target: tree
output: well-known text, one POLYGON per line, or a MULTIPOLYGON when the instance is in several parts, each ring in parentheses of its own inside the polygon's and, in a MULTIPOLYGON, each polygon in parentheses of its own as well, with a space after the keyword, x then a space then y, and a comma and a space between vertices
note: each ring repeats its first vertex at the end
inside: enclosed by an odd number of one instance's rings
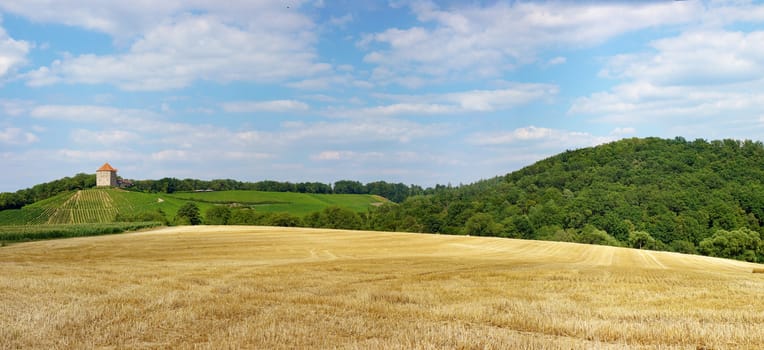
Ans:
POLYGON ((206 211, 205 216, 205 220, 206 224, 211 225, 227 225, 231 216, 231 210, 226 206, 222 206, 218 205, 210 208, 206 211))
POLYGON ((359 215, 353 211, 348 209, 335 206, 331 206, 326 208, 319 212, 315 212, 307 215, 303 221, 305 224, 311 227, 316 227, 338 229, 349 229, 353 230, 362 228, 363 222, 359 215))
POLYGON ((201 220, 199 208, 195 203, 191 202, 187 202, 179 208, 175 218, 175 223, 179 225, 196 225, 201 224, 201 220))
POLYGON ((582 230, 578 237, 578 242, 581 243, 602 245, 619 246, 621 245, 619 241, 607 233, 606 231, 600 230, 595 227, 591 225, 586 225, 582 230))
POLYGON ((502 232, 503 228, 501 224, 495 223, 493 218, 490 214, 484 213, 478 213, 469 218, 465 225, 465 234, 480 236, 497 236, 502 232))
POLYGON ((299 217, 288 213, 274 213, 269 215, 267 221, 268 225, 272 226, 291 227, 297 227, 302 225, 302 222, 299 217))
POLYGON ((345 180, 341 180, 334 183, 334 194, 363 194, 367 193, 366 189, 364 185, 357 181, 345 180))
POLYGON ((642 231, 634 231, 629 234, 629 245, 634 248, 643 249, 656 249, 656 241, 648 232, 642 231))
POLYGON ((748 261, 759 261, 764 259, 764 246, 758 233, 742 227, 741 229, 729 231, 725 230, 717 230, 713 236, 707 238, 700 242, 699 249, 701 253, 706 255, 748 261))

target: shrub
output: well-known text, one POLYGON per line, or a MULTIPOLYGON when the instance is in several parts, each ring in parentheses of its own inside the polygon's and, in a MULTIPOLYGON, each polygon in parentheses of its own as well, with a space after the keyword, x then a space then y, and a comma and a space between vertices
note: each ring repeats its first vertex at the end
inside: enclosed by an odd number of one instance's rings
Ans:
POLYGON ((196 225, 201 224, 201 220, 199 208, 195 203, 191 202, 187 202, 179 208, 175 218, 175 223, 179 225, 196 225))

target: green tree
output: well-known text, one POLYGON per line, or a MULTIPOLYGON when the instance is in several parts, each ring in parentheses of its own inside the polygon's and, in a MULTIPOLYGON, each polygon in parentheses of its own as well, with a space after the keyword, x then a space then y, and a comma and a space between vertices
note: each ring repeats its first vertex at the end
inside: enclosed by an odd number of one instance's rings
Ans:
POLYGON ((211 225, 227 225, 231 216, 231 211, 229 207, 225 206, 218 205, 210 208, 205 212, 205 220, 206 224, 211 225))
POLYGON ((629 234, 628 241, 629 239, 629 245, 634 248, 643 249, 656 249, 656 241, 648 232, 642 231, 634 231, 629 234))
POLYGON ((501 224, 496 223, 491 215, 486 213, 478 213, 469 218, 465 225, 465 234, 480 236, 497 236, 502 232, 503 228, 501 224))
POLYGON ((586 225, 582 230, 578 237, 577 241, 581 243, 603 245, 617 246, 621 245, 619 241, 607 233, 606 231, 600 230, 591 225, 586 225))
POLYGON ((293 227, 297 227, 302 225, 302 220, 298 217, 294 215, 285 212, 283 213, 274 213, 268 216, 267 224, 270 226, 293 227))
POLYGON ((198 207, 195 203, 191 202, 187 202, 179 208, 175 218, 175 223, 179 225, 197 225, 201 224, 201 220, 200 211, 198 207))
POLYGON ((764 248, 759 233, 750 230, 746 228, 730 231, 724 230, 717 230, 714 235, 701 241, 699 249, 702 254, 718 257, 729 258, 747 261, 758 261, 764 259, 764 248))

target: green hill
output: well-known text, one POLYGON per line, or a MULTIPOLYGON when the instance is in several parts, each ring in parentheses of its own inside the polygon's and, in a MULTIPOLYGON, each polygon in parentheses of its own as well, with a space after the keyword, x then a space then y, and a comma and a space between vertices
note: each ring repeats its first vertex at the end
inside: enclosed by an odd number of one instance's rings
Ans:
POLYGON ((442 188, 434 195, 410 197, 399 206, 386 207, 373 219, 372 229, 483 235, 607 244, 713 255, 748 260, 764 260, 762 237, 764 230, 764 145, 760 142, 729 140, 717 141, 647 138, 643 139, 633 138, 585 149, 564 152, 507 175, 456 188, 442 188))
POLYGON ((202 213, 215 205, 224 205, 251 208, 258 212, 284 212, 301 217, 309 213, 333 206, 343 207, 358 212, 367 211, 373 204, 386 202, 383 198, 369 195, 338 195, 306 194, 279 192, 241 191, 228 191, 172 194, 131 192, 117 189, 92 188, 83 190, 68 191, 18 209, 0 211, 0 225, 72 224, 95 223, 106 223, 113 222, 120 217, 137 217, 141 214, 163 212, 167 219, 172 219, 183 204, 190 201, 196 203, 202 213))
POLYGON ((374 204, 378 205, 389 201, 381 197, 372 195, 338 194, 317 194, 281 192, 247 191, 214 191, 212 192, 198 192, 176 193, 166 196, 180 200, 188 200, 208 204, 222 204, 234 207, 248 207, 263 212, 287 212, 294 215, 302 216, 319 211, 327 207, 334 206, 342 207, 358 212, 365 212, 374 204))

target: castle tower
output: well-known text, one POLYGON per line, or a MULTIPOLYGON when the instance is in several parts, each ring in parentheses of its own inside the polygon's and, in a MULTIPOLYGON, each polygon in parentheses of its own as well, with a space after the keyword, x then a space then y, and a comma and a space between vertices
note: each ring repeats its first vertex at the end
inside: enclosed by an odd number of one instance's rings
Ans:
POLYGON ((117 187, 117 169, 112 168, 108 162, 103 165, 96 172, 96 186, 101 187, 117 187))

